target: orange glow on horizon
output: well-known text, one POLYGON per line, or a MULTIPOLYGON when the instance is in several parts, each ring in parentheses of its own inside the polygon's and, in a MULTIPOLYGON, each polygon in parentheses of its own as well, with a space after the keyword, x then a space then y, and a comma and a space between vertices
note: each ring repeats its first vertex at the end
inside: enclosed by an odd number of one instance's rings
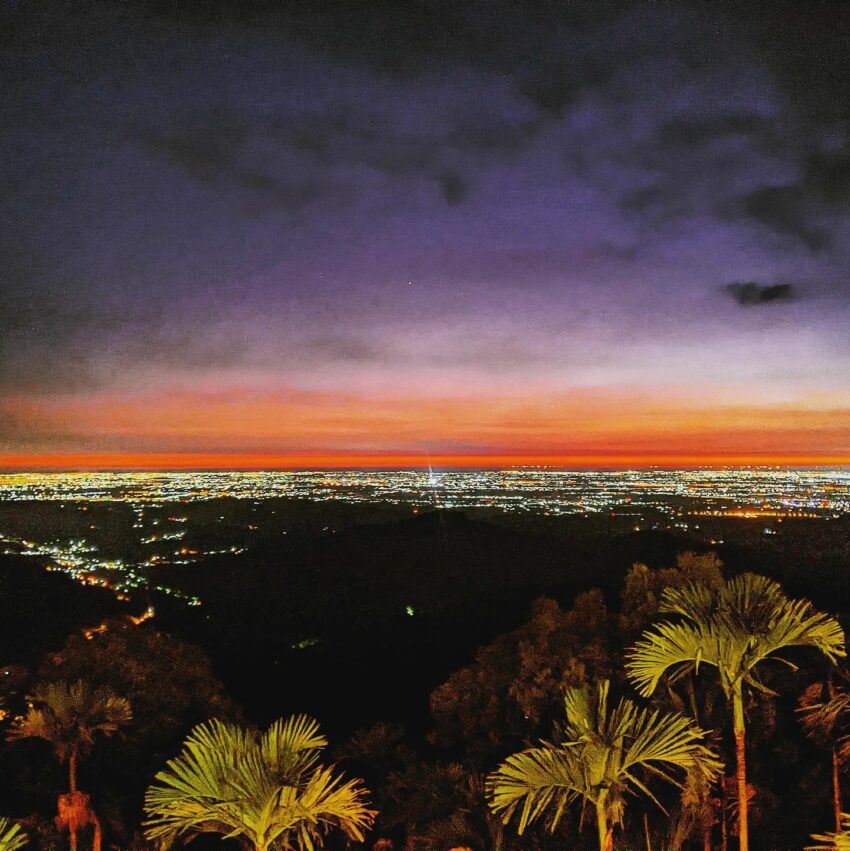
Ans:
POLYGON ((850 398, 816 396, 776 403, 710 398, 683 398, 671 387, 646 395, 629 394, 627 388, 591 389, 545 394, 534 391, 496 396, 484 392, 455 396, 417 394, 414 387, 392 397, 356 393, 253 389, 233 386, 212 391, 178 387, 121 392, 113 390, 80 396, 21 397, 2 400, 17 429, 17 443, 0 443, 0 469, 28 470, 75 469, 227 470, 450 467, 455 468, 489 468, 531 466, 586 468, 744 466, 850 466, 850 398))
POLYGON ((441 454, 437 455, 332 453, 318 454, 198 453, 101 453, 0 454, 0 470, 28 471, 139 470, 171 471, 186 470, 235 470, 374 469, 418 468, 428 467, 469 469, 532 466, 587 468, 782 466, 802 467, 815 466, 850 466, 850 454, 734 454, 575 454, 441 454))

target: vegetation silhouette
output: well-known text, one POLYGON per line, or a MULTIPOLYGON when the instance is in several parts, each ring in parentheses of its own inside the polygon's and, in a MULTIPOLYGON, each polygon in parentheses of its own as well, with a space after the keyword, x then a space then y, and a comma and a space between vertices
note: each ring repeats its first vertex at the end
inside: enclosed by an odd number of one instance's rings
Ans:
POLYGON ((748 796, 746 766, 746 733, 744 686, 772 693, 758 678, 756 668, 770 658, 783 661, 775 654, 784 649, 795 647, 809 647, 820 651, 833 663, 845 655, 845 633, 835 618, 815 611, 809 600, 791 600, 775 581, 752 574, 744 574, 730 580, 718 589, 696 582, 681 588, 665 588, 658 612, 680 618, 658 624, 646 632, 629 653, 626 664, 627 673, 641 694, 649 697, 669 671, 675 677, 691 672, 698 673, 701 664, 716 668, 725 695, 732 707, 735 742, 740 851, 748 850, 748 796))
POLYGON ((43 739, 51 744, 60 763, 68 763, 69 793, 59 796, 57 825, 69 829, 72 849, 76 851, 78 830, 87 824, 94 824, 97 843, 99 847, 100 823, 90 806, 89 796, 78 789, 77 782, 78 761, 90 752, 99 736, 109 737, 131 722, 132 714, 129 702, 106 687, 93 688, 87 681, 79 680, 71 684, 62 680, 39 684, 28 698, 29 710, 12 728, 10 734, 14 738, 34 737, 43 739))
MULTIPOLYGON (((80 785, 92 794, 85 807, 69 808, 84 820, 96 811, 106 843, 135 851, 153 847, 141 833, 144 791, 193 727, 209 719, 266 726, 278 716, 307 711, 342 744, 359 727, 364 731, 336 751, 346 777, 363 778, 377 812, 363 842, 414 851, 445 851, 453 846, 481 851, 576 851, 599 845, 598 830, 580 830, 579 806, 564 815, 553 834, 543 814, 518 835, 489 809, 485 778, 511 755, 541 740, 556 744, 569 739, 552 728, 563 716, 565 689, 593 689, 608 679, 611 694, 630 700, 629 652, 658 623, 681 624, 686 618, 662 610, 667 594, 698 584, 718 595, 743 569, 766 571, 787 590, 787 598, 804 597, 844 618, 850 610, 848 524, 843 520, 775 523, 775 534, 763 534, 764 520, 704 521, 702 541, 689 532, 613 530, 577 519, 435 513, 400 520, 398 515, 358 527, 353 510, 338 525, 333 505, 298 530, 260 541, 240 556, 212 556, 207 564, 155 568, 155 581, 201 597, 204 605, 192 608, 163 596, 117 602, 105 589, 75 585, 66 575, 33 570, 37 560, 0 556, 0 584, 22 608, 10 607, 6 667, 0 667, 0 727, 7 733, 30 711, 25 699, 41 682, 85 680, 92 689, 106 686, 133 706, 133 719, 82 762, 80 785), (125 615, 154 604, 156 619, 137 624, 125 615), (708 548, 707 537, 726 537, 717 556, 708 548), (343 704, 339 694, 357 694, 343 704)), ((746 722, 748 827, 770 851, 803 848, 817 827, 833 829, 836 789, 833 754, 842 768, 850 722, 840 711, 832 729, 811 729, 797 704, 830 714, 829 669, 836 699, 847 685, 830 657, 792 649, 780 654, 799 668, 758 664, 752 676, 763 688, 742 684, 746 722)), ((737 776, 719 781, 697 768, 672 770, 673 784, 641 771, 637 776, 665 808, 640 793, 631 799, 611 837, 624 848, 736 849, 737 776)), ((5 744, 0 766, 0 811, 17 818, 35 851, 68 847, 53 825, 57 790, 67 788, 42 742, 5 744)), ((642 711, 684 716, 707 734, 702 744, 731 766, 735 764, 734 707, 718 676, 705 676, 702 661, 670 667, 646 704, 632 693, 631 699, 642 711)), ((333 849, 362 844, 336 829, 322 840, 333 849)), ((197 837, 192 847, 218 848, 229 831, 197 837)), ((223 507, 214 500, 201 508, 214 529, 223 507)), ((196 834, 189 830, 175 837, 177 845, 196 834)))
POLYGON ((800 698, 797 709, 801 723, 807 735, 823 747, 830 751, 833 800, 833 812, 835 820, 835 831, 839 833, 842 829, 842 800, 840 780, 840 772, 850 756, 850 736, 846 733, 850 715, 850 692, 847 688, 847 674, 840 671, 836 672, 830 671, 824 682, 815 682, 806 689, 800 698), (836 686, 834 681, 836 673, 841 674, 844 685, 836 686))

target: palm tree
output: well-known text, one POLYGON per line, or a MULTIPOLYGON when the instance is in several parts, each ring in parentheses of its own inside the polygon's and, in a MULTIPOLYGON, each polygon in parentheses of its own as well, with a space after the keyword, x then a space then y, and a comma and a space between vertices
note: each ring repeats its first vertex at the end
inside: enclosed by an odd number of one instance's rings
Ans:
POLYGON ((711 851, 711 835, 713 827, 718 823, 719 800, 714 793, 712 780, 697 768, 688 772, 684 782, 678 807, 671 815, 668 826, 667 847, 672 851, 679 851, 692 834, 698 832, 701 838, 704 851, 711 851))
POLYGON ((6 818, 0 818, 0 851, 16 851, 27 844, 28 840, 18 824, 6 818))
POLYGON ((842 815, 839 770, 847 755, 847 737, 838 737, 839 728, 850 718, 850 693, 843 687, 835 687, 831 674, 824 683, 814 683, 806 689, 799 701, 797 710, 804 730, 811 739, 830 750, 832 766, 833 804, 836 833, 842 830, 842 815))
POLYGON ((126 699, 117 695, 107 687, 93 687, 83 679, 71 684, 61 681, 38 684, 28 699, 29 707, 27 714, 11 729, 10 738, 39 737, 51 743, 61 764, 68 763, 69 777, 69 794, 58 797, 59 819, 70 830, 72 850, 77 848, 77 828, 92 822, 99 835, 99 823, 90 809, 88 796, 77 790, 77 772, 78 760, 90 752, 98 736, 109 737, 132 720, 130 705, 126 699))
POLYGON ((354 840, 363 841, 364 832, 371 827, 376 813, 368 808, 367 791, 360 780, 343 781, 342 776, 319 764, 320 754, 328 742, 320 733, 317 722, 303 715, 278 720, 263 732, 213 720, 195 727, 187 737, 182 752, 155 776, 158 783, 148 788, 145 798, 146 821, 145 832, 149 839, 169 842, 179 836, 210 832, 241 838, 257 851, 273 848, 282 850, 321 847, 323 835, 331 828, 339 828, 354 840))
POLYGON ((569 805, 578 800, 589 803, 595 808, 600 851, 613 848, 613 827, 622 823, 628 793, 641 793, 658 802, 640 775, 645 770, 681 787, 681 781, 675 777, 697 767, 713 780, 722 768, 715 755, 704 743, 706 734, 689 719, 677 713, 664 714, 639 707, 632 700, 622 699, 611 712, 608 703, 609 681, 601 681, 594 690, 587 686, 568 689, 565 694, 566 721, 560 743, 543 742, 538 746, 510 756, 488 779, 487 788, 491 809, 501 814, 505 824, 518 811, 520 833, 545 812, 551 815, 550 826, 553 831, 569 805))
POLYGON ((790 600, 775 581, 752 574, 743 574, 728 581, 716 590, 697 583, 664 590, 658 612, 678 616, 679 620, 664 622, 645 632, 639 642, 629 652, 626 664, 627 673, 642 695, 650 696, 668 671, 675 677, 692 671, 697 674, 702 663, 716 668, 725 697, 732 705, 736 753, 736 772, 739 813, 739 844, 741 851, 748 851, 748 838, 744 695, 745 685, 774 695, 756 676, 756 667, 780 650, 795 646, 816 648, 832 662, 845 655, 843 630, 834 618, 815 611, 808 600, 790 600))

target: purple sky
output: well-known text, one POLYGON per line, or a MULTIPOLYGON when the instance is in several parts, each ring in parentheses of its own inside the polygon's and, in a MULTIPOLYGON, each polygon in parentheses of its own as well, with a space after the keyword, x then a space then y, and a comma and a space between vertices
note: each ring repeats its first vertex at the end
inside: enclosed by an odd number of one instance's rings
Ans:
MULTIPOLYGON (((785 412, 789 452, 850 452, 850 146, 848 16, 839 5, 813 5, 811 19, 780 3, 751 6, 748 20, 737 20, 725 4, 589 4, 554 13, 552 4, 370 4, 344 13, 276 12, 273 4, 169 4, 6 3, 2 71, 6 118, 0 131, 0 452, 241 449, 245 424, 213 437, 203 429, 209 395, 225 394, 236 407, 264 398, 262 436, 251 448, 330 451, 574 451, 591 444, 567 438, 573 411, 589 393, 645 410, 707 410, 731 441, 752 432, 752 450, 777 448, 785 412), (293 419, 286 393, 336 398, 357 423, 377 398, 391 407, 422 398, 428 431, 349 436, 343 419, 329 436, 272 423, 293 419), (459 438, 428 404, 492 406, 495 437, 459 438), (179 392, 197 414, 194 427, 168 422, 127 426, 142 406, 155 406, 179 392), (517 406, 552 398, 558 410, 505 425, 493 405, 507 397, 517 406)), ((691 419, 657 439, 695 452, 691 419)), ((616 406, 600 415, 600 435, 615 433, 616 406)))

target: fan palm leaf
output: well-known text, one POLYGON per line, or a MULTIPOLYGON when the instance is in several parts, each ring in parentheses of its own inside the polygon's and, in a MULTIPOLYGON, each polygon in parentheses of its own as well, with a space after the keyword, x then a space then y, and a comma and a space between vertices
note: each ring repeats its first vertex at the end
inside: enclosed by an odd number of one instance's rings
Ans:
POLYGON ((241 838, 257 849, 320 848, 324 834, 334 827, 342 830, 351 838, 361 842, 375 815, 368 805, 366 791, 359 780, 346 781, 331 768, 319 766, 321 752, 328 744, 314 720, 302 715, 276 721, 264 733, 214 720, 196 727, 186 739, 181 754, 167 763, 145 795, 145 807, 148 817, 144 830, 149 839, 171 841, 178 836, 209 832, 241 838))
POLYGON ((704 743, 705 735, 689 718, 676 714, 664 714, 642 708, 624 698, 610 711, 608 702, 609 682, 599 683, 594 693, 588 687, 567 690, 565 697, 566 722, 563 727, 563 741, 556 744, 546 742, 511 756, 487 780, 487 790, 491 808, 507 823, 517 814, 519 834, 545 814, 553 831, 570 805, 580 799, 596 807, 600 849, 610 844, 613 825, 622 822, 627 794, 641 794, 656 799, 640 775, 642 769, 680 786, 679 769, 682 775, 699 765, 710 778, 720 773, 721 765, 704 743))
POLYGON ((85 681, 79 680, 73 683, 58 681, 38 684, 27 698, 29 705, 28 713, 9 731, 12 738, 35 737, 43 738, 52 744, 59 760, 63 763, 74 755, 83 755, 91 749, 98 735, 111 736, 133 719, 129 702, 106 687, 93 687, 85 681))
POLYGON ((0 851, 16 851, 28 843, 28 838, 18 824, 6 818, 0 818, 0 851))

